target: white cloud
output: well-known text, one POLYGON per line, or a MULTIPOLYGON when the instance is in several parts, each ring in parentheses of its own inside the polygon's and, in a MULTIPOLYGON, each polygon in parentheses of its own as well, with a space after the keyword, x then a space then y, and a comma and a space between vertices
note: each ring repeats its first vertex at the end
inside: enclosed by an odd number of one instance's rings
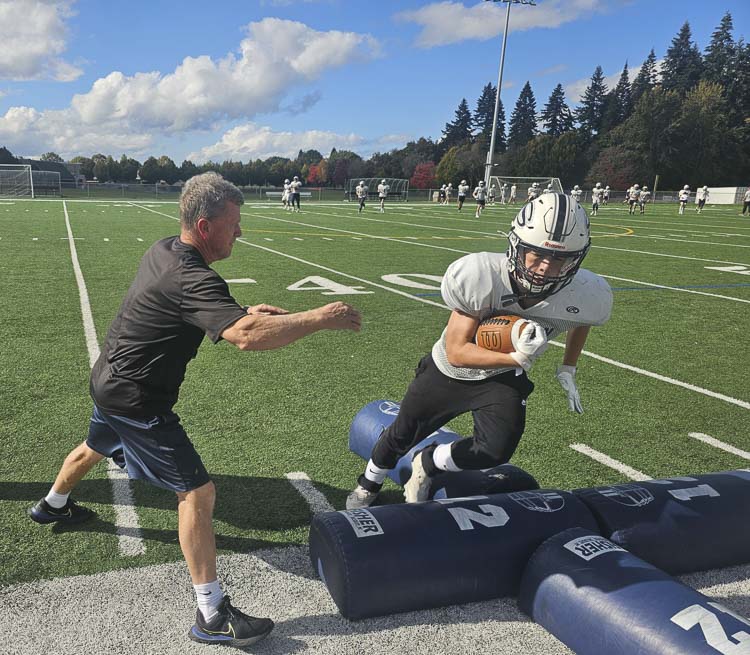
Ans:
MULTIPOLYGON (((481 2, 467 8, 463 3, 446 0, 427 5, 418 9, 400 12, 394 16, 397 20, 416 23, 422 28, 415 43, 418 47, 428 48, 456 43, 466 40, 486 40, 494 38, 503 32, 505 23, 506 7, 505 3, 481 2)), ((555 28, 581 16, 604 10, 606 0, 547 0, 537 6, 514 5, 511 10, 509 32, 541 28, 555 28)))
POLYGON ((74 13, 72 8, 73 0, 1 0, 0 5, 0 79, 25 80, 50 78, 61 81, 71 81, 77 79, 82 73, 81 69, 59 58, 67 47, 68 29, 66 22, 74 13))
POLYGON ((241 118, 250 119, 259 114, 282 110, 299 113, 318 101, 319 93, 312 92, 284 108, 281 104, 296 86, 315 80, 327 70, 355 61, 379 56, 379 43, 370 35, 337 31, 319 32, 299 22, 267 18, 247 26, 248 35, 240 44, 238 51, 216 61, 207 56, 186 57, 172 73, 148 72, 128 76, 116 71, 95 81, 88 93, 75 95, 67 109, 38 111, 28 107, 14 107, 0 117, 0 141, 19 151, 42 151, 53 148, 56 152, 75 154, 92 150, 125 152, 136 154, 149 146, 157 136, 199 129, 211 129, 223 121, 241 118))
POLYGON ((365 157, 375 151, 387 151, 396 147, 402 147, 412 136, 404 134, 387 134, 373 139, 369 139, 354 133, 347 134, 321 130, 291 131, 274 131, 271 127, 248 123, 229 129, 219 141, 200 150, 189 154, 188 158, 198 163, 202 163, 210 159, 220 161, 229 159, 246 161, 277 156, 294 158, 300 150, 315 149, 326 155, 332 148, 352 150, 365 157))

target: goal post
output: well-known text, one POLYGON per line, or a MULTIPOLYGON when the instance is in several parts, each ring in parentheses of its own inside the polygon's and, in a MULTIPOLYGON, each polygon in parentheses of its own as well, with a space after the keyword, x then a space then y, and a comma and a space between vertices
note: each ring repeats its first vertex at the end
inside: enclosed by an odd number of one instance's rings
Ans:
POLYGON ((34 182, 31 165, 25 164, 0 164, 0 197, 9 198, 27 196, 33 198, 35 197, 34 188, 34 182))
POLYGON ((368 188, 368 199, 378 198, 378 186, 384 179, 386 184, 389 188, 387 198, 389 200, 408 201, 409 180, 400 178, 369 178, 361 177, 359 178, 351 178, 346 181, 345 190, 346 199, 350 201, 357 201, 356 188, 361 180, 368 188))
POLYGON ((564 193, 563 188, 559 179, 555 177, 531 177, 505 176, 491 175, 489 183, 489 189, 495 188, 495 197, 496 201, 501 202, 503 185, 505 185, 505 192, 504 196, 505 202, 510 202, 512 186, 516 186, 515 197, 515 202, 525 202, 528 197, 528 191, 536 182, 539 195, 547 189, 553 192, 560 193, 564 193))

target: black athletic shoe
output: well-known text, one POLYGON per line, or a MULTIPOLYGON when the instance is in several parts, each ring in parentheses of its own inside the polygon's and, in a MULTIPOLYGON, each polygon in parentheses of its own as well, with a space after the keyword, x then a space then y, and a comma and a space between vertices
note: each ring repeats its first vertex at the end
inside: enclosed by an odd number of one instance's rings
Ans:
POLYGON ((95 517, 96 513, 92 510, 77 504, 76 502, 69 498, 65 506, 58 509, 51 507, 43 497, 36 505, 28 509, 27 513, 31 519, 40 524, 46 524, 58 522, 64 524, 73 524, 80 523, 95 517))
POLYGON ((218 610, 219 614, 213 618, 210 622, 206 622, 200 610, 196 611, 196 623, 191 629, 188 635, 191 640, 206 644, 221 644, 238 647, 244 647, 255 643, 266 637, 272 630, 274 626, 273 621, 267 618, 254 618, 243 613, 231 605, 229 597, 225 596, 218 610))

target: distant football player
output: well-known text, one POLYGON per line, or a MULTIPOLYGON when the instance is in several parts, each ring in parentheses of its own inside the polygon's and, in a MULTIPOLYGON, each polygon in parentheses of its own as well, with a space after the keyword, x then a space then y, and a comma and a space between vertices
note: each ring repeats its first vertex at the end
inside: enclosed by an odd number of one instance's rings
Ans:
POLYGON ((290 201, 290 181, 287 177, 284 181, 282 196, 282 205, 285 210, 291 210, 290 201))
POLYGON ((479 218, 485 206, 486 202, 487 190, 484 181, 480 180, 478 184, 473 193, 473 196, 476 201, 476 207, 475 218, 479 218))
POLYGON ((465 201, 470 188, 465 179, 461 181, 458 187, 458 192, 457 196, 458 204, 458 211, 461 211, 465 201))
POLYGON ((545 352, 549 341, 566 331, 566 346, 555 376, 565 393, 569 410, 582 414, 583 410, 576 380, 576 365, 592 326, 604 324, 611 315, 612 293, 605 279, 580 267, 590 247, 589 221, 585 210, 568 195, 545 194, 522 207, 515 218, 508 236, 507 253, 483 252, 470 254, 453 262, 443 276, 441 290, 443 301, 452 311, 442 335, 417 366, 416 373, 402 401, 397 419, 381 434, 356 487, 346 500, 347 510, 370 506, 377 498, 385 478, 405 453, 441 426, 468 411, 473 414, 474 436, 418 450, 412 462, 412 473, 403 490, 407 502, 427 501, 432 478, 440 472, 485 469, 510 461, 524 431, 527 399, 535 387, 526 375, 536 360, 545 352), (477 327, 482 320, 503 312, 522 316, 530 321, 513 340, 515 351, 507 355, 484 349, 474 343, 477 327))
POLYGON ((640 197, 641 193, 640 188, 638 184, 634 184, 629 190, 627 199, 629 206, 629 215, 634 215, 639 204, 640 197))
POLYGON ((602 198, 602 203, 604 206, 608 205, 609 200, 610 196, 610 188, 607 184, 607 186, 605 186, 602 198))
POLYGON ((743 205, 742 216, 750 215, 750 184, 748 187, 744 195, 743 200, 743 205))
POLYGON ((514 182, 510 188, 509 204, 515 204, 517 195, 517 186, 514 182))
POLYGON ((294 176, 292 181, 290 184, 290 196, 292 208, 293 211, 298 212, 300 211, 300 189, 302 184, 298 176, 294 176))
POLYGON ((549 193, 553 193, 553 190, 552 185, 550 182, 544 190, 543 193, 547 194, 549 193))
POLYGON ((581 195, 582 195, 582 191, 579 186, 580 185, 574 185, 570 195, 578 202, 580 203, 581 195))
POLYGON ((697 190, 697 204, 696 211, 700 214, 705 205, 709 198, 709 191, 707 185, 697 190))
POLYGON ((678 214, 683 215, 686 207, 689 200, 690 194, 690 189, 689 185, 685 185, 682 190, 680 190, 678 195, 679 207, 678 214))
POLYGON ((603 194, 603 190, 600 183, 596 183, 595 187, 592 190, 592 216, 597 216, 599 207, 603 194))
POLYGON ((645 205, 649 202, 651 193, 648 188, 648 187, 644 185, 640 192, 639 199, 639 206, 641 215, 645 214, 645 205))
POLYGON ((500 203, 504 205, 505 203, 506 205, 506 200, 508 189, 507 184, 503 183, 500 188, 500 203))
POLYGON ((387 198, 390 187, 387 183, 383 178, 377 188, 380 206, 380 213, 384 213, 384 203, 387 198))
POLYGON ((445 189, 446 188, 445 184, 443 184, 440 189, 438 193, 438 202, 440 205, 444 205, 445 203, 446 194, 445 189))
POLYGON ((530 202, 535 199, 539 196, 540 192, 539 186, 537 182, 533 182, 527 189, 527 202, 530 202))
POLYGON ((360 181, 355 190, 359 203, 358 213, 362 213, 364 209, 368 194, 368 188, 365 184, 364 181, 360 181))
POLYGON ((446 186, 445 193, 445 203, 443 203, 447 205, 451 203, 450 202, 453 191, 452 183, 449 182, 446 186))
MULTIPOLYGON (((70 525, 92 519, 96 513, 72 500, 71 491, 99 461, 109 457, 130 476, 175 494, 179 543, 191 577, 198 606, 188 637, 197 642, 243 648, 265 637, 275 625, 270 619, 248 616, 232 605, 218 581, 213 515, 217 489, 174 409, 190 361, 195 358, 206 335, 213 344, 225 341, 243 351, 274 350, 321 330, 360 330, 360 313, 340 301, 297 314, 266 304, 243 308, 231 295, 226 281, 210 265, 229 257, 241 233, 240 224, 243 195, 238 188, 213 171, 189 178, 180 195, 180 234, 158 240, 144 254, 135 277, 108 332, 99 357, 91 370, 89 390, 94 403, 86 439, 67 456, 48 494, 28 511, 31 519, 42 524, 70 525)), ((231 417, 233 393, 222 396, 218 390, 206 386, 207 395, 192 398, 193 411, 201 412, 201 404, 231 417)), ((136 610, 142 614, 144 630, 175 632, 164 615, 153 617, 145 605, 136 610)), ((183 590, 182 580, 153 577, 151 600, 166 592, 157 591, 165 581, 183 590)), ((234 379, 234 389, 248 392, 248 380, 234 379)), ((145 632, 143 645, 134 652, 158 652, 144 645, 151 633, 145 632)), ((52 532, 34 538, 54 540, 60 536, 52 532)), ((74 535, 69 536, 59 547, 71 547, 74 535)), ((70 616, 71 621, 83 621, 83 617, 70 616)), ((219 429, 214 436, 220 440, 224 435, 219 429)), ((93 552, 81 555, 93 559, 93 552)))
POLYGON ((489 205, 493 205, 495 204, 496 192, 496 187, 493 183, 488 191, 487 197, 488 203, 489 205))

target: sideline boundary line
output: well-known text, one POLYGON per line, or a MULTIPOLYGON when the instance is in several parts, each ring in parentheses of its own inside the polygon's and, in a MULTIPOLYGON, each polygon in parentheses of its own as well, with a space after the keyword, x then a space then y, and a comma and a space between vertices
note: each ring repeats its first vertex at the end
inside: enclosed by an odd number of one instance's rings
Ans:
POLYGON ((639 481, 643 481, 652 480, 653 478, 613 458, 582 443, 570 444, 570 448, 602 464, 619 472, 632 480, 639 481))

